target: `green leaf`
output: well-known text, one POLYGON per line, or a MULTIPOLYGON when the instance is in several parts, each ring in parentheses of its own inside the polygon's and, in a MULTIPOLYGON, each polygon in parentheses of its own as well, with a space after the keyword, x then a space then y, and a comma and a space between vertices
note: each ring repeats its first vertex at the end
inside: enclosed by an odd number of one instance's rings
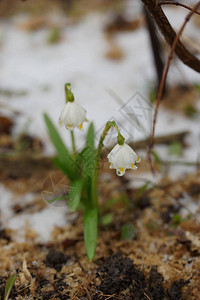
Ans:
POLYGON ((92 122, 89 127, 86 139, 86 145, 82 152, 81 151, 81 156, 83 161, 84 175, 87 177, 93 177, 95 165, 95 153, 94 134, 94 127, 92 122))
POLYGON ((198 112, 194 105, 190 104, 187 104, 184 108, 184 112, 187 117, 192 118, 198 113, 198 112))
POLYGON ((150 184, 151 183, 147 181, 147 182, 138 189, 136 197, 137 200, 145 193, 148 188, 150 184))
POLYGON ((85 189, 86 192, 88 197, 88 203, 92 203, 92 190, 94 185, 96 184, 95 179, 96 178, 95 173, 96 161, 96 153, 94 139, 94 127, 92 123, 91 123, 88 130, 86 140, 86 145, 80 154, 81 159, 83 168, 83 173, 85 189))
POLYGON ((155 103, 157 94, 157 90, 154 86, 150 91, 149 95, 150 101, 151 104, 155 103))
POLYGON ((104 206, 104 210, 107 210, 111 208, 116 204, 120 202, 122 202, 121 197, 117 198, 112 198, 107 201, 104 206))
POLYGON ((178 214, 173 214, 172 218, 173 222, 175 225, 179 225, 182 221, 183 220, 181 216, 178 214))
POLYGON ((94 149, 94 126, 92 122, 91 122, 89 127, 86 139, 86 144, 94 149))
POLYGON ((93 208, 86 210, 84 213, 83 221, 84 231, 84 237, 86 252, 89 260, 92 261, 94 257, 96 248, 97 240, 97 235, 98 217, 98 212, 97 208, 93 208))
POLYGON ((101 224, 106 226, 107 225, 111 224, 113 220, 113 214, 111 213, 107 213, 109 214, 105 214, 101 219, 101 224))
POLYGON ((104 210, 108 210, 114 206, 115 205, 119 203, 123 203, 127 206, 129 206, 130 202, 125 193, 122 193, 120 197, 116 198, 112 198, 107 201, 104 206, 104 210))
POLYGON ((66 195, 62 195, 48 200, 46 201, 50 204, 54 204, 54 203, 59 201, 62 200, 66 200, 66 195))
POLYGON ((66 164, 62 164, 64 163, 58 159, 60 158, 56 157, 53 157, 52 159, 55 165, 64 173, 69 177, 69 179, 73 180, 75 178, 72 176, 70 176, 69 171, 67 166, 66 168, 66 164))
POLYGON ((57 151, 58 158, 54 160, 59 168, 72 180, 74 178, 75 170, 75 164, 68 150, 64 144, 54 125, 50 119, 47 114, 44 114, 45 123, 46 123, 48 129, 49 135, 53 144, 57 151))
POLYGON ((49 44, 54 44, 58 42, 59 42, 60 38, 60 29, 58 28, 52 28, 49 33, 49 35, 47 41, 49 44))
POLYGON ((180 156, 182 153, 182 148, 183 148, 181 143, 179 142, 173 142, 169 147, 169 154, 174 155, 180 156))
POLYGON ((121 239, 124 240, 131 240, 135 238, 136 232, 134 225, 131 223, 126 223, 122 226, 121 233, 121 239))
POLYGON ((16 280, 17 276, 14 274, 11 276, 10 276, 6 283, 5 290, 4 300, 7 300, 8 299, 12 288, 16 280))
POLYGON ((78 207, 81 199, 81 196, 83 184, 83 180, 81 179, 80 179, 73 182, 72 183, 70 187, 69 196, 69 204, 68 202, 69 207, 72 212, 77 210, 78 207))

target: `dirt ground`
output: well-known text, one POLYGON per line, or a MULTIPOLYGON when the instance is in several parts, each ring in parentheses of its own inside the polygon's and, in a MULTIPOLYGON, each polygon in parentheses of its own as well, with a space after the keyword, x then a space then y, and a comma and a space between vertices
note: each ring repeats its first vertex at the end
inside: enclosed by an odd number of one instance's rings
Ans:
MULTIPOLYGON (((101 205, 100 222, 97 248, 95 257, 93 262, 89 262, 86 256, 83 239, 82 214, 78 212, 71 225, 54 229, 51 239, 47 244, 36 243, 37 235, 28 225, 26 231, 26 242, 15 242, 15 231, 1 227, 0 236, 1 249, 0 256, 0 295, 3 300, 6 279, 13 273, 17 273, 17 279, 11 293, 11 299, 153 299, 199 299, 200 286, 199 282, 200 270, 199 208, 194 215, 189 210, 186 218, 181 218, 179 213, 183 209, 187 209, 187 204, 181 199, 189 197, 189 202, 193 203, 199 207, 200 196, 200 172, 188 175, 183 179, 173 182, 166 178, 157 185, 145 190, 128 189, 129 180, 118 178, 110 169, 101 172, 99 183, 99 197, 101 205), (122 228, 124 224, 133 224, 134 234, 127 240, 122 240, 122 228), (107 213, 112 213, 113 219, 107 224, 102 224, 101 220, 107 213), (121 199, 113 205, 109 205, 108 199, 121 199), (123 200, 121 194, 125 195, 123 200)), ((28 211, 29 213, 42 210, 48 205, 41 197, 38 181, 39 177, 35 171, 30 177, 12 178, 13 176, 1 178, 7 186, 12 187, 16 193, 23 193, 31 186, 35 186, 35 198, 31 204, 22 206, 16 204, 12 207, 14 214, 22 214, 28 211), (18 188, 24 185, 24 190, 18 188)), ((52 171, 43 169, 39 176, 47 175, 52 171)))

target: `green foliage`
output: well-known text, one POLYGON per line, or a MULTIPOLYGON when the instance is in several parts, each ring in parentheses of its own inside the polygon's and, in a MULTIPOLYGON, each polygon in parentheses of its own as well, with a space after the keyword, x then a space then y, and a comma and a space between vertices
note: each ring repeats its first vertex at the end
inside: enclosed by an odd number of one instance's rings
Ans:
POLYGON ((155 103, 157 94, 157 90, 155 87, 151 89, 149 95, 150 103, 153 104, 155 103))
MULTIPOLYGON (((65 173, 70 180, 69 201, 68 205, 71 211, 75 211, 78 209, 84 209, 84 235, 86 251, 89 259, 92 260, 94 256, 96 247, 97 237, 98 214, 98 210, 95 202, 93 198, 94 196, 93 189, 95 185, 96 159, 96 153, 94 139, 94 127, 92 123, 90 125, 87 133, 86 140, 86 144, 83 150, 79 153, 75 153, 71 154, 66 147, 63 142, 54 125, 46 113, 44 117, 51 140, 57 152, 57 156, 53 160, 57 167, 65 173)), ((49 202, 54 202, 62 199, 66 196, 60 196, 53 199, 49 202)))
POLYGON ((147 182, 138 189, 136 197, 136 200, 138 200, 147 190, 149 188, 150 182, 147 181, 147 182))
POLYGON ((124 203, 127 207, 129 204, 129 200, 126 195, 126 194, 123 193, 120 197, 116 198, 112 198, 107 201, 104 206, 104 210, 108 210, 114 206, 115 205, 119 203, 124 203))
POLYGON ((69 207, 72 212, 77 210, 78 207, 81 200, 81 196, 83 184, 83 180, 82 179, 78 179, 78 180, 72 182, 71 187, 70 185, 69 200, 69 204, 68 202, 69 207))
POLYGON ((87 194, 89 198, 92 198, 93 197, 92 193, 92 189, 94 177, 96 157, 95 153, 96 155, 94 140, 94 127, 92 122, 89 127, 86 139, 86 144, 84 148, 80 154, 80 156, 83 166, 83 172, 84 182, 87 194))
POLYGON ((13 287, 17 277, 14 273, 12 276, 10 276, 6 283, 5 289, 4 300, 8 300, 10 293, 12 289, 12 287, 13 287))
POLYGON ((92 177, 94 173, 95 167, 95 158, 96 154, 94 140, 94 126, 92 122, 89 127, 86 139, 86 145, 84 149, 85 151, 86 156, 83 155, 84 171, 85 176, 87 176, 92 177))
POLYGON ((121 202, 121 197, 117 198, 112 198, 107 201, 104 206, 104 209, 107 210, 109 209, 116 204, 120 202, 121 202))
POLYGON ((195 84, 194 86, 196 90, 196 91, 200 93, 200 84, 195 84))
POLYGON ((101 224, 105 226, 111 224, 113 220, 113 214, 111 213, 107 213, 109 214, 104 214, 106 215, 102 216, 101 220, 101 224))
POLYGON ((48 200, 48 203, 51 204, 61 200, 65 200, 66 199, 66 195, 62 195, 57 197, 56 197, 48 200))
POLYGON ((56 28, 52 28, 49 33, 49 35, 47 41, 49 44, 55 44, 59 42, 60 38, 60 29, 56 28))
POLYGON ((172 219, 171 227, 176 228, 179 224, 183 222, 191 219, 192 218, 192 214, 188 214, 185 218, 182 218, 181 215, 177 214, 173 214, 172 219))
POLYGON ((68 150, 64 144, 62 140, 55 127, 50 119, 47 114, 44 114, 44 118, 48 129, 49 135, 53 144, 57 151, 57 158, 53 160, 59 168, 69 177, 72 181, 75 173, 76 166, 68 150))
MULTIPOLYGON (((83 209, 83 224, 85 248, 89 260, 91 261, 94 257, 97 243, 98 221, 98 196, 97 185, 99 161, 104 139, 111 127, 118 131, 118 143, 124 141, 124 137, 122 136, 118 127, 114 120, 107 122, 101 136, 97 150, 95 148, 95 133, 93 123, 90 124, 86 137, 86 142, 84 147, 81 152, 77 152, 75 145, 73 130, 71 133, 73 153, 70 152, 63 142, 54 125, 46 113, 44 115, 44 119, 52 142, 57 152, 57 155, 54 159, 54 163, 60 168, 70 181, 69 198, 68 204, 71 211, 83 209)), ((128 223, 123 225, 122 230, 122 239, 133 239, 135 236, 135 229, 133 225, 128 223)), ((113 205, 121 201, 127 205, 131 205, 125 194, 122 194, 119 199, 111 199, 104 208, 108 209, 113 205)), ((67 101, 73 101, 74 97, 71 91, 71 86, 68 82, 65 86, 65 90, 67 101)), ((107 225, 111 223, 113 219, 113 215, 110 213, 104 215, 101 221, 103 225, 107 225)), ((52 202, 58 201, 61 199, 65 199, 65 195, 60 195, 49 201, 52 202)))
POLYGON ((178 225, 182 222, 182 217, 178 214, 174 214, 172 218, 173 222, 173 224, 178 225))
POLYGON ((197 109, 193 106, 195 105, 189 104, 184 107, 184 112, 187 117, 192 118, 198 113, 197 109))
POLYGON ((134 239, 136 235, 136 231, 134 225, 131 223, 127 223, 123 224, 123 225, 121 229, 121 239, 124 240, 130 240, 134 239))
POLYGON ((84 235, 85 244, 86 250, 87 255, 89 260, 92 261, 94 257, 96 248, 97 240, 97 236, 98 218, 98 209, 96 208, 92 208, 85 210, 83 219, 84 235))
POLYGON ((182 153, 182 149, 183 147, 181 143, 179 142, 174 142, 170 144, 169 149, 169 154, 174 155, 180 156, 182 153))

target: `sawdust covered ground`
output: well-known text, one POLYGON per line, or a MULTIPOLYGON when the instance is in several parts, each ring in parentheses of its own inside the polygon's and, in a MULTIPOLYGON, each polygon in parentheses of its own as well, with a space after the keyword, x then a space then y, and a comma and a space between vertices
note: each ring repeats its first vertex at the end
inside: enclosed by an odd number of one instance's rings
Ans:
MULTIPOLYGON (((111 222, 106 225, 100 225, 97 249, 94 261, 90 263, 86 256, 84 247, 82 221, 82 213, 77 215, 71 225, 54 229, 51 239, 47 244, 38 243, 36 234, 31 228, 27 226, 24 242, 15 242, 15 232, 6 228, 1 229, 0 234, 1 251, 0 256, 0 294, 2 299, 7 278, 13 273, 17 273, 17 279, 11 294, 11 299, 64 299, 199 299, 200 241, 199 233, 200 227, 199 221, 200 181, 200 172, 188 175, 183 179, 175 182, 165 179, 158 185, 139 193, 135 190, 129 189, 127 180, 122 181, 114 174, 105 170, 101 173, 99 185, 99 194, 101 205, 101 217, 106 214, 112 212, 113 218, 111 222), (134 225, 135 233, 130 240, 121 240, 122 225, 126 223, 134 225), (188 212, 185 218, 178 217, 183 209, 187 209, 186 204, 181 200, 185 197, 198 208, 195 213, 188 212), (126 201, 120 201, 111 207, 105 203, 110 199, 119 198, 122 192, 127 194, 126 201)), ((27 210, 32 211, 45 209, 46 204, 40 197, 38 186, 35 201, 32 206, 19 208, 13 207, 14 214, 23 214, 27 210)), ((17 186, 23 183, 26 188, 38 181, 38 177, 32 176, 31 180, 26 178, 15 179, 14 189, 18 192, 17 186)), ((4 178, 5 185, 10 180, 4 178)))

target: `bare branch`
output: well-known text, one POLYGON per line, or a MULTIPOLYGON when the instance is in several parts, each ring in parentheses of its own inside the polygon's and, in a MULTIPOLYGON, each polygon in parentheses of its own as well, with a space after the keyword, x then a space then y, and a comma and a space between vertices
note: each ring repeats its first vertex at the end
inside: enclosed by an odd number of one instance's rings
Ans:
MULTIPOLYGON (((159 1, 158 4, 161 5, 166 5, 166 4, 179 6, 184 7, 184 8, 189 10, 192 11, 192 8, 186 5, 179 2, 169 1, 159 1)), ((198 14, 199 16, 200 14, 200 12, 199 12, 195 10, 194 13, 198 14)))
POLYGON ((177 34, 172 45, 171 49, 163 74, 161 82, 159 88, 156 100, 155 114, 154 115, 153 126, 152 133, 150 137, 149 147, 148 154, 148 158, 151 168, 152 172, 155 173, 155 171, 153 167, 151 153, 152 155, 152 150, 154 142, 155 128, 158 111, 158 108, 163 94, 163 90, 165 85, 166 79, 168 72, 171 60, 175 51, 175 49, 179 40, 179 38, 181 35, 187 23, 190 19, 194 13, 194 12, 200 5, 200 1, 199 1, 190 12, 186 17, 184 22, 177 34))
MULTIPOLYGON (((147 9, 151 14, 153 18, 157 24, 165 38, 168 44, 172 47, 172 46, 177 35, 176 34, 164 13, 159 5, 157 0, 141 0, 147 9)), ((189 52, 179 39, 178 39, 176 44, 175 51, 175 52, 181 61, 192 69, 200 73, 200 60, 193 55, 193 54, 189 52)), ((196 8, 195 11, 197 10, 196 8)))

